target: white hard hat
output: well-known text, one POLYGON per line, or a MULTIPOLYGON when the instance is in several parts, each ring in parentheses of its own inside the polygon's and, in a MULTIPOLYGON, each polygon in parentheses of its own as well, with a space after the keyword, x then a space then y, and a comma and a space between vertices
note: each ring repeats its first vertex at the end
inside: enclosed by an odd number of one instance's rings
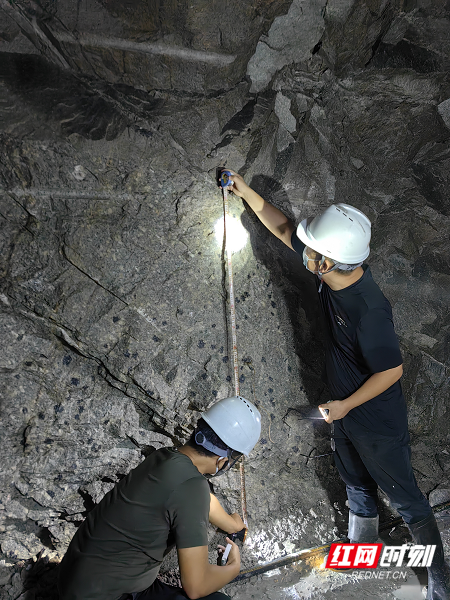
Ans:
POLYGON ((335 261, 344 264, 354 264, 362 262, 370 254, 371 223, 365 214, 354 207, 344 204, 338 204, 329 206, 322 214, 312 219, 305 219, 298 225, 297 236, 304 244, 317 252, 335 261))
POLYGON ((257 408, 250 402, 240 396, 235 396, 218 401, 202 414, 202 418, 228 447, 248 456, 258 441, 261 433, 261 416, 257 408))

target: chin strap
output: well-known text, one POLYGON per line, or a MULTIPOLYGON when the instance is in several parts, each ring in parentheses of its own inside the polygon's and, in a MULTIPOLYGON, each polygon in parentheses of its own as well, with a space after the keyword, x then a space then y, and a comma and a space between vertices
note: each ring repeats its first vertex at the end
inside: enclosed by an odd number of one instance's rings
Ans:
POLYGON ((318 293, 320 293, 322 289, 323 283, 322 277, 327 274, 337 269, 345 271, 352 271, 361 266, 362 266, 363 262, 353 265, 344 264, 340 263, 334 263, 333 267, 332 267, 325 272, 320 272, 315 273, 319 279, 320 283, 318 293))

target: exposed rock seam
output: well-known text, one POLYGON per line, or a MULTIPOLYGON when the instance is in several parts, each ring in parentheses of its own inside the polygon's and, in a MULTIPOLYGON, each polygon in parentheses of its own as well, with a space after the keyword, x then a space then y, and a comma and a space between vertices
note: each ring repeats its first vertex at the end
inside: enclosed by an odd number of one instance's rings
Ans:
POLYGON ((91 34, 84 34, 77 37, 67 33, 54 33, 57 40, 62 42, 77 43, 83 46, 88 46, 108 48, 135 52, 152 55, 160 55, 179 58, 183 60, 194 62, 202 62, 220 66, 224 66, 232 64, 236 60, 236 55, 229 55, 212 52, 208 52, 190 49, 177 46, 171 46, 160 43, 136 42, 128 40, 115 38, 113 39, 91 34))
MULTIPOLYGON (((122 199, 125 200, 136 200, 140 201, 146 199, 146 194, 142 194, 136 193, 130 194, 117 191, 113 193, 97 191, 77 190, 68 190, 48 188, 33 188, 20 188, 4 189, 0 188, 5 193, 20 197, 32 196, 45 198, 49 197, 66 198, 88 198, 110 200, 122 199)), ((21 204, 19 205, 25 210, 26 210, 21 204)))
MULTIPOLYGON (((157 405, 158 401, 153 397, 130 375, 124 375, 127 381, 123 381, 111 372, 101 357, 94 355, 84 348, 84 344, 74 340, 72 336, 74 333, 50 317, 50 322, 57 326, 57 331, 53 333, 62 343, 78 354, 89 360, 94 360, 99 366, 98 373, 101 378, 111 387, 118 390, 136 403, 139 407, 157 427, 164 429, 167 422, 167 418, 163 416, 164 408, 159 406, 160 410, 158 413, 154 407, 149 405, 149 400, 157 405)), ((49 323, 47 319, 27 308, 28 309, 19 311, 27 318, 36 319, 42 322, 48 327, 49 323)), ((95 280, 89 277, 93 281, 98 284, 95 280)))
POLYGON ((103 286, 100 282, 75 264, 67 255, 66 250, 67 246, 62 244, 62 252, 64 257, 71 265, 88 278, 95 283, 101 288, 113 296, 118 300, 124 304, 125 306, 129 307, 128 303, 122 299, 112 291, 103 286))

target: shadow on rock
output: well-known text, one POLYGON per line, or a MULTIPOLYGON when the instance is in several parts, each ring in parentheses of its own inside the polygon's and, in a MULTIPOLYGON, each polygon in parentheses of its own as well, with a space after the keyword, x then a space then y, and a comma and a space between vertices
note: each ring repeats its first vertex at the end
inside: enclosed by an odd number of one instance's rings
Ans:
MULTIPOLYGON (((294 341, 295 352, 299 358, 301 380, 300 391, 304 393, 311 410, 330 399, 325 382, 324 339, 326 333, 323 325, 314 277, 305 270, 301 257, 295 254, 272 235, 259 221, 249 207, 241 220, 249 233, 255 258, 270 271, 275 293, 279 294, 281 303, 286 305, 288 313, 288 322, 281 324, 285 335, 294 341)), ((305 459, 305 467, 314 468, 324 489, 335 512, 335 521, 339 531, 347 531, 347 516, 345 488, 338 475, 331 454, 329 425, 319 420, 307 421, 313 424, 314 438, 313 447, 309 455, 305 459)), ((269 202, 277 207, 295 223, 295 218, 287 195, 280 184, 272 178, 262 175, 254 176, 249 186, 269 202)), ((290 422, 300 433, 303 417, 297 408, 306 402, 295 401, 284 416, 284 420, 289 417, 290 422)))
POLYGON ((22 579, 22 593, 17 598, 17 600, 58 600, 59 596, 57 588, 57 583, 59 568, 59 563, 50 561, 48 557, 38 557, 36 562, 28 561, 19 572, 12 576, 22 579))

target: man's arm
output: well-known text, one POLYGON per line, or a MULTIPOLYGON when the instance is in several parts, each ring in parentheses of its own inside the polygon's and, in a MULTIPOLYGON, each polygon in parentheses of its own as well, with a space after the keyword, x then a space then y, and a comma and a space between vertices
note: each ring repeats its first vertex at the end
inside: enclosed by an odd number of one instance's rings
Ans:
POLYGON ((385 391, 401 378, 403 371, 403 365, 397 367, 373 374, 359 389, 346 399, 339 401, 333 401, 319 406, 319 408, 328 409, 329 413, 325 420, 327 423, 331 423, 335 420, 341 419, 347 415, 350 410, 370 400, 385 391))
POLYGON ((223 508, 216 497, 212 494, 210 494, 210 503, 209 522, 214 526, 230 534, 235 533, 242 530, 245 526, 240 516, 236 513, 229 515, 223 508))
POLYGON ((208 561, 208 547, 206 546, 178 549, 178 558, 182 585, 185 592, 191 600, 201 598, 219 590, 237 576, 240 570, 240 557, 239 550, 236 544, 227 537, 227 542, 232 544, 232 548, 229 555, 227 564, 223 566, 211 565, 208 561))
POLYGON ((295 226, 284 213, 272 205, 268 203, 258 194, 247 185, 242 177, 231 170, 233 177, 234 184, 230 189, 236 195, 244 199, 252 209, 263 224, 277 237, 290 248, 293 250, 291 243, 291 238, 292 234, 295 230, 295 226))

